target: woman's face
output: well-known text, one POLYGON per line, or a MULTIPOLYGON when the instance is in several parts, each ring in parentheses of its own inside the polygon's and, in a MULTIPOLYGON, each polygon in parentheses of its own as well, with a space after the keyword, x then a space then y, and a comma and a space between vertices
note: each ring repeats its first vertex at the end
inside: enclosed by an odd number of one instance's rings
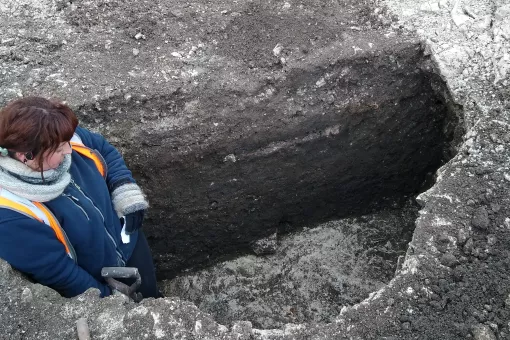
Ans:
MULTIPOLYGON (((72 150, 71 146, 69 142, 62 142, 59 146, 56 151, 52 153, 46 152, 43 156, 43 171, 52 169, 56 169, 63 161, 66 154, 71 154, 72 150)), ((23 153, 18 155, 20 155, 19 159, 32 169, 40 172, 39 166, 39 162, 37 158, 33 160, 27 160, 23 153)))

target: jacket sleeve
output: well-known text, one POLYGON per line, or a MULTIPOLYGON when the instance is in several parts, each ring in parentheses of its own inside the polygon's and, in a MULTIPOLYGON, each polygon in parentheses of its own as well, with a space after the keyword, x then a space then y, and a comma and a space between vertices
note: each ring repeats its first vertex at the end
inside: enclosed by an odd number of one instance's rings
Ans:
POLYGON ((91 132, 84 128, 78 127, 76 132, 80 137, 85 145, 90 148, 97 150, 101 155, 105 161, 107 166, 107 177, 106 179, 114 207, 119 217, 138 211, 148 209, 148 203, 141 189, 136 183, 131 172, 127 167, 121 155, 116 148, 106 141, 104 137, 99 134, 91 132))
POLYGON ((72 297, 80 294, 92 287, 99 289, 103 297, 111 294, 111 290, 105 283, 99 282, 67 255, 63 244, 59 242, 51 228, 44 224, 28 217, 23 216, 0 219, 0 257, 6 261, 13 267, 28 275, 38 283, 51 287, 66 297, 72 297))

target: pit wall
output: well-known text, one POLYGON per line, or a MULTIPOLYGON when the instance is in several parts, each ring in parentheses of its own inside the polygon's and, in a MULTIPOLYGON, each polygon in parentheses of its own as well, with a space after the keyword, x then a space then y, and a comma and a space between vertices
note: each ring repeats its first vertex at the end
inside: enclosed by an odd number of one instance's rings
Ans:
MULTIPOLYGON (((176 93, 172 96, 134 100, 126 104, 124 98, 112 99, 91 107, 83 106, 77 111, 82 121, 93 126, 98 117, 105 117, 101 122, 109 127, 106 137, 119 143, 128 164, 148 195, 151 206, 145 226, 156 259, 160 279, 171 277, 181 270, 209 263, 222 255, 246 251, 250 242, 277 232, 287 232, 333 218, 357 215, 404 202, 407 197, 415 194, 440 164, 451 139, 451 132, 444 127, 447 114, 446 104, 432 91, 430 75, 421 68, 425 61, 420 44, 409 41, 392 46, 392 50, 361 54, 353 58, 338 57, 332 63, 323 55, 320 60, 312 57, 293 68, 284 78, 271 80, 250 93, 207 91, 203 93, 176 93), (204 119, 183 128, 175 128, 176 120, 186 121, 190 115, 204 119), (114 123, 144 116, 144 124, 139 127, 114 123), (135 131, 135 135, 124 138, 125 131, 135 131), (208 118, 211 108, 218 116, 208 118)), ((342 55, 342 49, 333 47, 322 52, 328 57, 342 55)))
POLYGON ((336 322, 349 328, 349 334, 365 339, 410 339, 414 338, 427 339, 506 339, 509 333, 508 297, 510 293, 508 264, 509 216, 507 192, 510 186, 508 172, 510 163, 506 152, 510 141, 508 130, 510 120, 508 82, 508 34, 510 6, 503 1, 442 1, 417 4, 409 1, 385 1, 399 17, 401 27, 417 31, 423 42, 426 53, 431 55, 433 62, 430 66, 445 80, 451 97, 452 112, 458 112, 465 135, 460 135, 462 142, 455 157, 438 170, 435 186, 417 197, 422 207, 403 268, 392 282, 362 303, 352 308, 345 308, 336 322), (372 317, 376 324, 367 321, 372 317))

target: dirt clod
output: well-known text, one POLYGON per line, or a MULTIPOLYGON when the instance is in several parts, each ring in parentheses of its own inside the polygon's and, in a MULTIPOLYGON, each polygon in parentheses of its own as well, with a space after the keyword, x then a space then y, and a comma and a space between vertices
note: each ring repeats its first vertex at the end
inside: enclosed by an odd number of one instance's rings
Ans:
POLYGON ((480 207, 475 210, 472 220, 472 225, 476 228, 483 229, 487 229, 490 223, 488 213, 485 207, 480 207))
POLYGON ((441 264, 442 264, 449 267, 453 267, 458 264, 458 261, 456 257, 452 254, 445 254, 440 258, 441 264))
POLYGON ((478 324, 472 328, 473 339, 476 340, 497 340, 497 339, 493 332, 488 325, 478 324))

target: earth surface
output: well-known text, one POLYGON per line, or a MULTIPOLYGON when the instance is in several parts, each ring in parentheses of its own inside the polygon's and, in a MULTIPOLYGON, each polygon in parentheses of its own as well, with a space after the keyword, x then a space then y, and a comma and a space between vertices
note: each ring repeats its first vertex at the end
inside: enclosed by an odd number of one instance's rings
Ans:
MULTIPOLYGON (((195 197, 193 186, 179 186, 188 171, 197 170, 186 183, 197 182, 202 158, 212 160, 209 169, 228 174, 251 154, 256 159, 294 148, 308 138, 330 138, 340 130, 321 117, 325 107, 352 107, 354 101, 362 105, 348 113, 354 115, 372 108, 368 91, 351 96, 352 102, 339 103, 328 82, 327 71, 345 62, 355 65, 388 58, 397 71, 407 55, 419 54, 420 68, 439 77, 446 86, 434 88, 460 124, 454 156, 435 173, 433 186, 417 198, 421 208, 402 266, 390 281, 381 285, 364 300, 341 309, 337 316, 324 322, 283 322, 272 329, 260 329, 257 321, 235 321, 226 326, 190 302, 180 298, 148 299, 136 305, 120 296, 99 299, 97 291, 90 290, 73 299, 64 299, 52 290, 29 281, 4 262, 0 263, 1 338, 10 339, 76 339, 76 320, 87 318, 93 339, 433 339, 510 339, 510 260, 508 246, 510 239, 510 162, 508 158, 510 117, 510 4, 507 0, 274 1, 99 1, 7 0, 0 1, 0 101, 4 103, 20 96, 34 94, 66 100, 87 127, 103 133, 123 153, 149 198, 173 184, 180 197, 195 197), (324 122, 317 131, 291 130, 304 122, 324 122), (295 101, 288 100, 302 89, 310 91, 295 101), (176 179, 163 171, 166 167, 182 176, 176 179), (155 182, 165 177, 174 181, 155 182)), ((160 271, 172 273, 164 264, 184 265, 180 250, 212 247, 220 242, 211 231, 208 242, 168 245, 168 239, 193 239, 187 233, 203 236, 199 220, 186 217, 207 210, 215 218, 230 209, 221 207, 222 200, 199 199, 189 207, 171 195, 159 199, 147 219, 153 226, 166 219, 193 222, 194 229, 148 227, 160 271)), ((213 181, 203 172, 204 183, 222 183, 221 188, 243 187, 231 178, 213 181)), ((194 252, 192 264, 207 263, 208 252, 194 252)), ((237 236, 243 224, 234 224, 223 233, 237 236)), ((248 211, 261 205, 258 195, 251 195, 248 211)), ((246 239, 271 235, 268 230, 258 231, 246 239)), ((351 79, 352 86, 362 89, 366 79, 357 82, 351 79)), ((390 83, 373 90, 393 89, 390 83)), ((414 89, 401 85, 400 94, 414 89)))

